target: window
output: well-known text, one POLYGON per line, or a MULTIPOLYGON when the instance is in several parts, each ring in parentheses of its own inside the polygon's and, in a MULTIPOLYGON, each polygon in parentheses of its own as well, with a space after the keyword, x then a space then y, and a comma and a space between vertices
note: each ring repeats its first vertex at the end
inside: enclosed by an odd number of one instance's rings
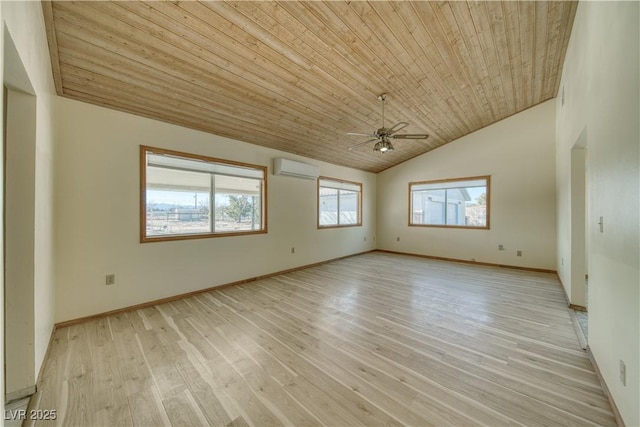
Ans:
POLYGON ((318 181, 318 228, 324 228, 350 226, 361 226, 361 204, 362 184, 360 183, 338 180, 324 177, 320 177, 318 181))
POLYGON ((410 205, 409 226, 454 227, 489 229, 489 208, 490 176, 419 182, 409 182, 409 201, 410 205))
POLYGON ((173 240, 244 234, 266 233, 266 167, 238 163, 162 149, 141 146, 141 242, 173 240))

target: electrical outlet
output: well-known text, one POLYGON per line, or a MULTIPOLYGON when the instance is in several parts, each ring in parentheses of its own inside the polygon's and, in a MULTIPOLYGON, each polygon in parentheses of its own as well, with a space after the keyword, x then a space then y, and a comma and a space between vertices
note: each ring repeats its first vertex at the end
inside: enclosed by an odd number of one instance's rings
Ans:
POLYGON ((517 251, 517 256, 520 257, 522 256, 522 251, 520 250, 517 251))
POLYGON ((115 284, 115 274, 107 274, 105 278, 105 284, 107 285, 111 285, 115 284))
POLYGON ((498 247, 499 252, 500 251, 504 251, 505 250, 504 245, 500 244, 498 247))
POLYGON ((619 361, 620 365, 620 381, 622 382, 623 386, 626 386, 626 367, 625 363, 621 360, 619 361))
POLYGON ((291 247, 291 254, 294 254, 295 252, 295 247, 291 247))

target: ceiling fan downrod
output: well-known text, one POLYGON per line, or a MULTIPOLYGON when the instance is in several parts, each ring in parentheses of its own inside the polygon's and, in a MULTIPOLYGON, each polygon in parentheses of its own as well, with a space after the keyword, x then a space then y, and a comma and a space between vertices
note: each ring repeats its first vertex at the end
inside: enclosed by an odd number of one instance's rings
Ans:
POLYGON ((385 107, 385 102, 387 94, 385 93, 381 94, 376 98, 382 103, 382 129, 381 127, 382 132, 384 132, 385 126, 385 110, 384 105, 385 107))

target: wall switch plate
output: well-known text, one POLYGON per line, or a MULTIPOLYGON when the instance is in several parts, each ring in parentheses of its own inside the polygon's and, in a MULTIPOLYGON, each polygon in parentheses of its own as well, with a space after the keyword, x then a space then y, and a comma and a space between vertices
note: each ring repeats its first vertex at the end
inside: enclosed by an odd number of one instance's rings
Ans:
POLYGON ((400 241, 400 237, 397 237, 397 241, 399 242, 400 241))
POLYGON ((115 284, 115 274, 107 274, 105 278, 105 284, 107 285, 111 285, 115 284))
POLYGON ((364 239, 365 243, 367 241, 367 237, 365 235, 364 239))
POLYGON ((295 252, 295 247, 291 247, 291 254, 294 254, 295 252))
POLYGON ((604 229, 604 223, 603 218, 601 215, 599 218, 598 226, 599 224, 599 229, 600 233, 603 233, 604 229))
POLYGON ((517 251, 517 256, 520 257, 522 256, 522 251, 520 250, 517 251))

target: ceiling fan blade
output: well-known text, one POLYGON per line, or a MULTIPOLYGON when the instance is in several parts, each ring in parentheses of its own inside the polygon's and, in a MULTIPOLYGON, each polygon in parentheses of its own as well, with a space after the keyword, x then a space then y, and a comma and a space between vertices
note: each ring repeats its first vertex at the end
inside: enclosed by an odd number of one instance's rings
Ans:
POLYGON ((394 134, 399 131, 403 129, 410 124, 406 122, 399 122, 389 129, 388 134, 389 136, 394 134))
POLYGON ((430 136, 427 134, 398 134, 400 135, 395 135, 391 136, 391 138, 396 139, 410 139, 419 140, 426 139, 430 136))
POLYGON ((349 147, 348 146, 348 150, 352 150, 359 147, 375 141, 377 140, 377 138, 373 138, 375 139, 368 140, 364 142, 353 145, 349 147))
POLYGON ((375 134, 365 133, 348 132, 347 135, 352 136, 362 136, 373 137, 377 136, 375 134))

